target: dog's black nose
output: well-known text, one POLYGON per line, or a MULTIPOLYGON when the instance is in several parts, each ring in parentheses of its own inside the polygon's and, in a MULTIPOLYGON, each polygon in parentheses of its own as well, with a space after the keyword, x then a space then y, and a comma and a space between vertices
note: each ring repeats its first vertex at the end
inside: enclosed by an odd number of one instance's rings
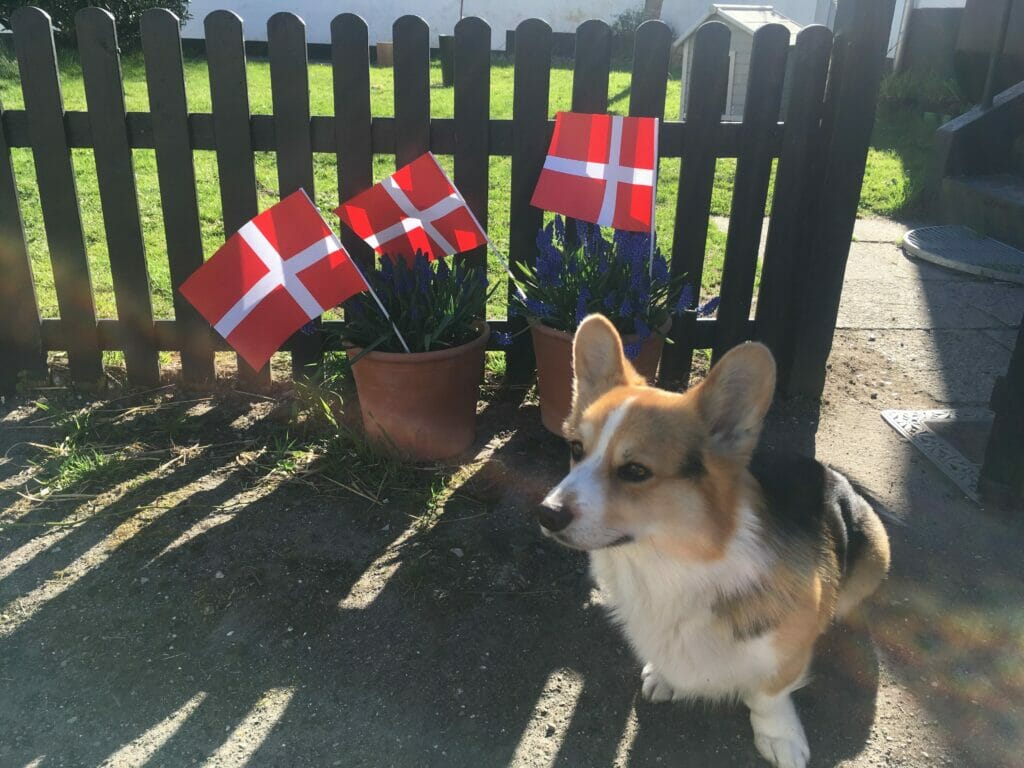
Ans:
POLYGON ((561 506, 542 504, 538 509, 537 514, 540 525, 551 532, 555 532, 560 531, 567 527, 572 521, 573 515, 569 510, 561 506))

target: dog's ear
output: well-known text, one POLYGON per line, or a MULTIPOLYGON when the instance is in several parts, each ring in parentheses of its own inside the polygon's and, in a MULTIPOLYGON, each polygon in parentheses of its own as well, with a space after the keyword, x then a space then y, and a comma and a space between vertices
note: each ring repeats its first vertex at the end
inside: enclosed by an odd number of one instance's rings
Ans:
POLYGON ((773 356, 766 346, 758 343, 747 343, 731 349, 711 370, 708 376, 698 387, 697 400, 699 411, 710 433, 713 451, 722 454, 731 454, 748 460, 757 443, 764 418, 771 404, 775 388, 776 368, 773 356))
POLYGON ((635 376, 623 352, 623 347, 618 333, 610 321, 600 314, 587 316, 576 332, 573 344, 573 365, 574 373, 573 412, 579 413, 602 395, 614 387, 628 384, 635 376))

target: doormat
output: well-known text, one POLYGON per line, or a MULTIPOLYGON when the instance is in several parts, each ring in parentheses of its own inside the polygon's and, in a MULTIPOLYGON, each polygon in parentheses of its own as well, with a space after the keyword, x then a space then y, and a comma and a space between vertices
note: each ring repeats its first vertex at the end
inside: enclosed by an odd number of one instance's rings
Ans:
POLYGON ((959 487, 969 499, 980 505, 981 501, 978 491, 978 481, 986 443, 993 416, 992 412, 982 408, 963 408, 959 409, 915 410, 886 410, 881 413, 883 419, 905 438, 959 487))

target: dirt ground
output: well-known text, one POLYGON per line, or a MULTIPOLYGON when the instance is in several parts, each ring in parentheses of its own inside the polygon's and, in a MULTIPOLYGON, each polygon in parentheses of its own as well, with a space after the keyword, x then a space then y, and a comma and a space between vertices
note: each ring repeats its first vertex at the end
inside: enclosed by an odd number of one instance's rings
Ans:
MULTIPOLYGON (((0 766, 695 766, 760 766, 742 707, 648 704, 639 697, 639 666, 607 619, 583 558, 540 538, 530 510, 567 466, 564 446, 540 427, 537 408, 523 390, 498 388, 482 403, 478 441, 465 465, 430 469, 383 465, 352 441, 311 442, 293 416, 301 400, 169 389, 89 404, 46 392, 9 404, 0 424, 0 735, 0 766), (95 446, 120 446, 121 455, 101 460, 87 453, 95 446), (85 426, 66 415, 85 405, 95 412, 85 426), (54 446, 84 462, 77 470, 55 456, 54 446), (49 411, 32 404, 46 395, 49 411)), ((815 453, 866 486, 887 509, 894 561, 891 577, 854 625, 838 625, 822 640, 811 684, 796 696, 811 745, 813 766, 1019 766, 1024 752, 1024 574, 1024 520, 1019 511, 980 509, 881 421, 881 409, 983 405, 1009 356, 1008 340, 1024 308, 1024 290, 968 278, 908 261, 895 246, 898 224, 871 222, 858 228, 824 402, 780 402, 773 410, 765 440, 815 453)))

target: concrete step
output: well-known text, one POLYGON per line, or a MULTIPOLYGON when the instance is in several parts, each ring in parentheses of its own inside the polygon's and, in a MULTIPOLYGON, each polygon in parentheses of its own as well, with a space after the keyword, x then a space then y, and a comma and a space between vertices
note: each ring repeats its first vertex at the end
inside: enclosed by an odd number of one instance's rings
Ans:
POLYGON ((1024 248, 1024 176, 1009 174, 948 177, 942 181, 942 198, 944 217, 948 223, 966 225, 983 235, 988 236, 1018 248, 1024 248))

